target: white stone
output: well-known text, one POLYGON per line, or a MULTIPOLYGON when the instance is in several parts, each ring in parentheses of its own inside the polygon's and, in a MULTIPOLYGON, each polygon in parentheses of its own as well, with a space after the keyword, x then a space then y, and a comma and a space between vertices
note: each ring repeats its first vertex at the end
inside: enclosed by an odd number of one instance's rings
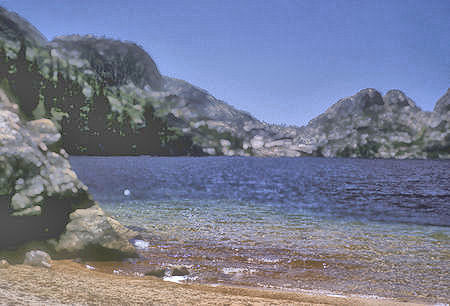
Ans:
POLYGON ((216 152, 215 148, 203 148, 203 152, 209 155, 215 155, 216 153, 216 152))
POLYGON ((14 212, 12 215, 15 216, 36 216, 41 215, 41 211, 42 211, 41 207, 39 205, 35 205, 37 206, 30 207, 23 210, 14 212))
POLYGON ((24 265, 37 266, 49 268, 51 267, 51 259, 50 255, 45 252, 38 250, 34 250, 27 252, 25 255, 24 265))
POLYGON ((220 145, 223 147, 229 147, 231 146, 231 142, 228 140, 224 139, 220 139, 220 145))
POLYGON ((264 140, 262 136, 257 135, 252 138, 250 142, 251 146, 255 149, 259 149, 263 147, 264 145, 264 140))
POLYGON ((10 265, 7 260, 3 259, 1 260, 0 261, 0 269, 6 269, 10 267, 10 265))
POLYGON ((20 193, 17 193, 12 197, 11 202, 11 207, 15 210, 22 210, 28 207, 32 206, 32 201, 26 196, 20 193))

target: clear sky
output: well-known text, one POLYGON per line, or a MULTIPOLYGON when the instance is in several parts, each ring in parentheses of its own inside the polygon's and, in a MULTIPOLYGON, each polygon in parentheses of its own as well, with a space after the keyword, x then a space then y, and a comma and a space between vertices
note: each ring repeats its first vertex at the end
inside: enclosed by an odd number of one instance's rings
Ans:
POLYGON ((197 0, 193 1, 149 0, 0 0, 1 5, 24 16, 49 39, 59 35, 74 34, 92 34, 133 41, 144 47, 156 62, 162 74, 182 79, 207 90, 214 96, 267 122, 302 125, 321 113, 339 99, 351 95, 364 88, 375 88, 384 93, 393 88, 402 90, 425 110, 432 110, 437 99, 442 96, 450 85, 450 0, 311 0, 307 1, 283 0, 197 0))

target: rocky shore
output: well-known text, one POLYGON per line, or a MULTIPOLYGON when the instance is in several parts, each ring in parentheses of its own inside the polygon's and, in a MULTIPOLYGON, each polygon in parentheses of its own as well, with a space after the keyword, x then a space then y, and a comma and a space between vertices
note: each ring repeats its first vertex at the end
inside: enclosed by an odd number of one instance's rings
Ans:
POLYGON ((32 246, 25 246, 32 242, 34 248, 38 245, 56 256, 63 257, 81 256, 88 257, 117 256, 117 257, 132 256, 136 253, 129 241, 133 233, 105 214, 87 192, 87 187, 78 180, 67 159, 67 155, 63 149, 58 150, 53 145, 59 140, 60 135, 53 123, 48 118, 26 122, 19 117, 17 105, 13 104, 4 91, 0 89, 0 252, 6 252, 20 245, 25 245, 21 255, 32 246))

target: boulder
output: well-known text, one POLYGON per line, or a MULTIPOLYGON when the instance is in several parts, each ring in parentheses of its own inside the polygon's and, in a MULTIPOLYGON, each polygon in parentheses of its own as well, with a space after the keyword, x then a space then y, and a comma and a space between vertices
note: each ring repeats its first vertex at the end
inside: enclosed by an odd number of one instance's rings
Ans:
POLYGON ((9 262, 5 259, 1 259, 3 260, 0 260, 0 269, 6 269, 10 267, 10 266, 9 262))
POLYGON ((27 126, 30 131, 34 137, 34 141, 38 143, 43 143, 46 145, 50 145, 56 142, 60 139, 61 135, 58 131, 56 127, 51 120, 43 118, 44 119, 35 120, 27 122, 27 126))
POLYGON ((65 151, 54 152, 50 150, 42 150, 42 144, 51 145, 61 137, 51 120, 43 119, 23 123, 17 113, 17 108, 11 107, 11 103, 4 91, 0 89, 0 247, 18 247, 29 242, 38 241, 48 247, 47 240, 57 241, 53 244, 56 256, 91 256, 91 250, 97 248, 118 256, 129 256, 135 253, 134 247, 128 241, 134 234, 112 218, 107 217, 87 192, 87 187, 80 181, 68 162, 65 151))
POLYGON ((45 252, 38 250, 34 250, 30 251, 25 254, 24 265, 26 265, 42 267, 50 268, 51 266, 51 258, 49 254, 45 252))
POLYGON ((128 240, 135 237, 132 231, 128 230, 115 220, 106 216, 98 204, 86 209, 79 209, 70 214, 68 223, 66 227, 66 231, 62 234, 56 248, 58 252, 70 254, 78 254, 85 250, 94 247, 104 253, 118 253, 127 254, 132 257, 135 253, 135 249, 128 240))
POLYGON ((263 147, 264 147, 264 138, 262 136, 258 135, 256 136, 254 136, 250 141, 251 147, 254 149, 259 149, 263 147))

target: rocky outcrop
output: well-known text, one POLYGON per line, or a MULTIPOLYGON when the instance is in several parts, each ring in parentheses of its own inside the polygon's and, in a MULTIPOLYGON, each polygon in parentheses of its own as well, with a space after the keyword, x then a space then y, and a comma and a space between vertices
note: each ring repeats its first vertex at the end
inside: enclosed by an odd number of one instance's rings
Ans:
POLYGON ((332 106, 323 114, 314 119, 307 125, 305 132, 311 136, 315 148, 316 154, 331 157, 337 156, 352 157, 401 158, 450 158, 449 148, 450 140, 447 126, 448 116, 433 112, 424 112, 409 98, 402 92, 398 90, 388 91, 384 97, 374 89, 365 89, 350 97, 341 100, 332 106))
POLYGON ((25 19, 20 16, 16 13, 9 11, 0 6, 0 38, 7 40, 14 41, 19 41, 23 39, 27 40, 32 43, 39 46, 43 46, 47 44, 47 40, 42 33, 41 33, 32 25, 25 19))
POLYGON ((134 249, 128 241, 129 233, 124 227, 105 215, 87 193, 87 187, 80 182, 71 168, 63 149, 56 152, 49 149, 60 137, 55 125, 47 118, 23 123, 17 112, 17 106, 10 102, 4 91, 0 90, 0 249, 20 245, 31 241, 50 242, 56 252, 65 256, 82 255, 94 248, 105 253, 114 253, 126 256, 134 253, 134 249))
POLYGON ((120 86, 132 83, 143 89, 147 88, 151 90, 160 90, 163 85, 162 77, 153 59, 140 47, 134 43, 94 37, 89 35, 85 36, 74 35, 57 37, 50 44, 51 51, 54 56, 68 60, 70 64, 80 68, 85 67, 91 68, 93 73, 97 74, 101 78, 110 86, 120 86))
POLYGON ((441 115, 448 115, 448 114, 450 111, 450 87, 447 91, 437 102, 434 109, 434 112, 441 115))

